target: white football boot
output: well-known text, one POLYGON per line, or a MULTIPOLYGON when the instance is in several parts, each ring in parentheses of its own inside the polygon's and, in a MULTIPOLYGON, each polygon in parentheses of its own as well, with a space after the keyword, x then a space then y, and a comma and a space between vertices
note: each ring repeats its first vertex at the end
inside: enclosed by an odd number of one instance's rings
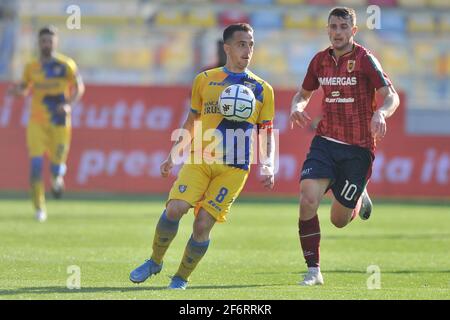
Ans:
POLYGON ((47 219, 47 215, 45 211, 40 209, 39 208, 36 212, 35 217, 38 222, 45 222, 47 219))
POLYGON ((303 286, 307 286, 322 285, 324 284, 323 276, 322 275, 319 268, 315 267, 310 267, 304 277, 304 280, 299 283, 299 285, 303 286))

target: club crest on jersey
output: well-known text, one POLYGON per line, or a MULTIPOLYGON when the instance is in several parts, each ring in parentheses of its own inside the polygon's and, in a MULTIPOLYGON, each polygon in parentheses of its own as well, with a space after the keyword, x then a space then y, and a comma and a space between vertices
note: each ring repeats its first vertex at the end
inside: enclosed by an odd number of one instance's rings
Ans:
POLYGON ((352 73, 355 67, 355 60, 348 60, 347 65, 347 70, 350 74, 351 71, 352 73))
POLYGON ((178 188, 181 193, 183 193, 187 190, 187 186, 185 185, 179 185, 179 187, 178 188))
POLYGON ((256 88, 256 84, 250 82, 244 81, 243 85, 244 84, 247 87, 254 92, 256 88))

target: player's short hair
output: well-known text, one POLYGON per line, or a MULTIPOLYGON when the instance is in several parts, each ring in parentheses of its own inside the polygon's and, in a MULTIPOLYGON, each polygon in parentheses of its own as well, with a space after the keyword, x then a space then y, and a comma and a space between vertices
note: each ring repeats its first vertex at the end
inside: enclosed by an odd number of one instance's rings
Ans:
POLYGON ((346 19, 350 19, 352 27, 356 25, 356 13, 354 9, 347 7, 335 7, 329 12, 328 21, 329 23, 331 16, 341 17, 340 18, 346 19))
POLYGON ((234 33, 238 31, 241 31, 253 33, 253 28, 247 23, 235 23, 237 24, 232 24, 226 27, 223 33, 223 42, 225 43, 230 39, 232 38, 234 33))
POLYGON ((53 36, 57 35, 57 29, 56 27, 52 25, 47 25, 49 26, 45 26, 40 29, 38 35, 40 38, 43 35, 48 34, 53 36))

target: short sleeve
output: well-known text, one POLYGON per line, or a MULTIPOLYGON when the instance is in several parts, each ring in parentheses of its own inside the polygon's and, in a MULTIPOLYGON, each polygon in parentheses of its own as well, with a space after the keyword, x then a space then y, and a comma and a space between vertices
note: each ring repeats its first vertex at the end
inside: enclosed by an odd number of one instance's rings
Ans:
POLYGON ((32 80, 31 77, 31 64, 29 63, 28 62, 25 66, 23 73, 22 79, 22 83, 23 83, 27 86, 31 85, 32 80))
POLYGON ((362 58, 362 68, 364 72, 367 76, 370 82, 377 90, 383 87, 392 85, 391 81, 387 75, 383 70, 379 61, 371 54, 369 53, 362 58))
POLYGON ((67 71, 66 75, 67 79, 70 83, 75 83, 78 76, 78 68, 76 64, 72 59, 68 59, 66 62, 67 71))
POLYGON ((202 82, 203 77, 201 73, 196 76, 196 77, 193 82, 192 88, 191 101, 191 111, 197 114, 201 114, 203 102, 202 104, 201 88, 202 82))
POLYGON ((257 124, 262 124, 264 123, 273 121, 274 117, 275 110, 274 101, 274 91, 272 87, 268 84, 264 82, 263 89, 264 87, 263 96, 263 105, 257 121, 257 124))
POLYGON ((308 69, 303 82, 302 86, 305 90, 309 91, 313 91, 319 88, 320 84, 318 80, 316 68, 317 61, 318 59, 318 55, 316 55, 311 61, 308 67, 308 69))

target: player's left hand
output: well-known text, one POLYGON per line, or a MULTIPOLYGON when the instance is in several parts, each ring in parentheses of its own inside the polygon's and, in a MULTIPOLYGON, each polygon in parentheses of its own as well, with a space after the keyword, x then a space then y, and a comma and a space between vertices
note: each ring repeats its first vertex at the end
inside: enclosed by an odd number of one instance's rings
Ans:
POLYGON ((273 172, 269 172, 268 168, 264 166, 261 166, 260 169, 260 180, 264 187, 269 190, 273 189, 274 185, 274 176, 273 172))
POLYGON ((378 140, 381 140, 385 135, 387 130, 385 118, 382 112, 378 111, 376 111, 373 115, 371 121, 371 131, 372 137, 378 140))
POLYGON ((61 115, 65 115, 70 114, 71 110, 71 106, 69 104, 65 103, 58 105, 57 109, 56 107, 56 112, 61 115))
POLYGON ((272 175, 268 175, 266 176, 260 176, 262 177, 261 181, 265 189, 266 188, 268 190, 272 190, 274 186, 274 176, 272 175))

